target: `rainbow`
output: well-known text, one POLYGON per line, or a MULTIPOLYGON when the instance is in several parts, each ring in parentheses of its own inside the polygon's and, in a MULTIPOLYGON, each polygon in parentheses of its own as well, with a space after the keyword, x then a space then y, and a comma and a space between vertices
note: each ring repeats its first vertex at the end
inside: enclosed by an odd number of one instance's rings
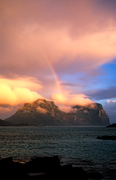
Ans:
POLYGON ((59 93, 62 93, 62 89, 60 81, 51 63, 49 59, 42 53, 41 53, 44 59, 48 65, 48 66, 50 69, 54 77, 58 90, 59 93))

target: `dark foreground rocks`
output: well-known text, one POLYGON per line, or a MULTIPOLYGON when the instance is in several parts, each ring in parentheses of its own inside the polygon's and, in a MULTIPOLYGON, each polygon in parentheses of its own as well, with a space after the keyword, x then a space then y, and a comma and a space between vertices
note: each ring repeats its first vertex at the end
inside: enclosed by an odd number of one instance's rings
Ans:
POLYGON ((69 179, 74 180, 72 179, 82 180, 97 179, 101 179, 102 177, 100 173, 98 172, 93 172, 89 173, 84 170, 80 167, 72 167, 72 165, 61 165, 58 156, 53 156, 55 157, 37 157, 30 160, 32 161, 27 162, 24 164, 18 162, 14 162, 12 158, 12 157, 0 160, 0 174, 3 179, 7 178, 10 179, 10 178, 15 179, 22 179, 20 178, 29 179, 37 179, 41 180, 48 179, 69 179))

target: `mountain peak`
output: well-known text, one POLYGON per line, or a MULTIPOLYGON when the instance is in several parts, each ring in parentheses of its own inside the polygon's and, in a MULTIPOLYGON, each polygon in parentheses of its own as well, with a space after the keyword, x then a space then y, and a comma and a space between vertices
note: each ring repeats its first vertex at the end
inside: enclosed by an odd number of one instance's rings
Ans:
POLYGON ((83 105, 78 105, 72 107, 74 108, 81 109, 79 108, 84 109, 103 109, 103 106, 99 103, 90 103, 92 104, 85 105, 81 106, 83 105))
POLYGON ((66 113, 62 111, 56 106, 54 102, 46 99, 37 99, 37 100, 31 103, 26 103, 21 107, 18 110, 14 115, 7 119, 7 121, 20 124, 22 123, 26 123, 30 125, 49 126, 79 126, 77 125, 86 126, 93 126, 97 125, 98 126, 103 125, 101 126, 105 125, 105 126, 109 124, 109 118, 105 111, 103 109, 102 105, 97 103, 93 103, 86 106, 81 106, 77 105, 71 108, 73 109, 68 113, 66 113))
POLYGON ((37 112, 40 113, 48 113, 52 111, 52 109, 57 110, 58 110, 58 108, 54 103, 54 102, 49 100, 43 99, 36 99, 38 100, 31 102, 33 103, 25 103, 24 106, 20 107, 17 112, 20 113, 20 112, 25 113, 37 112))

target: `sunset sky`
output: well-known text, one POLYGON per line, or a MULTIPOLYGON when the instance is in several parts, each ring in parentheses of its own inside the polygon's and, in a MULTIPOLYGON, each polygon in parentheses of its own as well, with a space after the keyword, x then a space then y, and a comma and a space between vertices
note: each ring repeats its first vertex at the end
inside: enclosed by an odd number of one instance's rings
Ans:
POLYGON ((18 108, 25 102, 31 102, 39 98, 44 98, 52 100, 63 109, 66 111, 72 106, 77 104, 84 105, 94 102, 101 103, 109 116, 111 123, 116 123, 116 0, 0 0, 0 119, 4 119, 15 113, 18 108))

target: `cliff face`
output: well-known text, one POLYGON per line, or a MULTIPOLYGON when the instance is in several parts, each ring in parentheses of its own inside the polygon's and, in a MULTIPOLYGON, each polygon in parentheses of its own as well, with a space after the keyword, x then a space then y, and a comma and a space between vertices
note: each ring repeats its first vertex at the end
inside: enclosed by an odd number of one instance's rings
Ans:
POLYGON ((29 125, 49 126, 71 126, 80 125, 85 126, 108 125, 109 123, 109 118, 108 116, 103 109, 102 105, 97 103, 86 106, 76 106, 72 107, 71 111, 68 113, 62 112, 64 111, 59 110, 58 106, 55 105, 53 101, 49 101, 44 99, 39 99, 31 103, 26 103, 20 108, 18 110, 14 115, 7 119, 6 120, 13 123, 21 124, 26 123, 29 125))
POLYGON ((103 109, 102 105, 97 103, 93 103, 95 104, 91 104, 87 106, 80 106, 78 105, 73 107, 70 113, 67 114, 65 119, 66 119, 75 125, 88 126, 92 125, 97 126, 103 126, 107 124, 109 124, 109 118, 105 111, 103 109))

